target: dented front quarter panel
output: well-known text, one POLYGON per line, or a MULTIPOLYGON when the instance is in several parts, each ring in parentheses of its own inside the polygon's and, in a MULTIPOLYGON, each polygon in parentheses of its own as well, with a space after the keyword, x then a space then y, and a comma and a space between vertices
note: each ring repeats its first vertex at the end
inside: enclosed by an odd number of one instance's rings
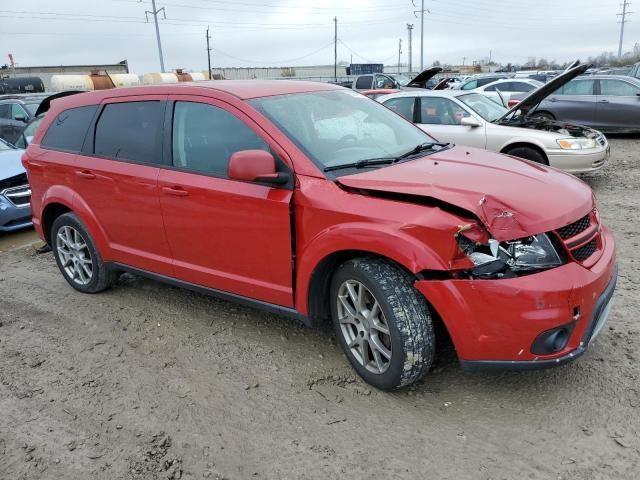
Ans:
POLYGON ((296 308, 303 313, 307 314, 308 290, 312 273, 323 259, 336 252, 356 250, 380 255, 393 260, 414 274, 425 270, 446 271, 450 270, 458 249, 454 236, 461 225, 474 220, 451 213, 439 208, 352 193, 341 188, 335 183, 328 180, 298 175, 299 186, 294 193, 296 244, 296 308))

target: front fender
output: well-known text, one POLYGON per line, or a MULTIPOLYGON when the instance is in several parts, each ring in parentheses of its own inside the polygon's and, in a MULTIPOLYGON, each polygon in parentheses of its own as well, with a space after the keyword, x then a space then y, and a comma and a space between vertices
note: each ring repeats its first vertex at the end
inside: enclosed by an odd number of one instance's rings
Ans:
POLYGON ((388 258, 399 264, 412 273, 417 273, 424 270, 445 270, 449 268, 448 264, 423 242, 409 234, 409 230, 399 230, 387 225, 373 225, 369 223, 352 223, 332 226, 321 232, 299 250, 296 280, 296 299, 295 303, 297 310, 304 314, 308 314, 308 294, 312 276, 317 267, 324 259, 339 252, 352 251, 374 254, 388 258))

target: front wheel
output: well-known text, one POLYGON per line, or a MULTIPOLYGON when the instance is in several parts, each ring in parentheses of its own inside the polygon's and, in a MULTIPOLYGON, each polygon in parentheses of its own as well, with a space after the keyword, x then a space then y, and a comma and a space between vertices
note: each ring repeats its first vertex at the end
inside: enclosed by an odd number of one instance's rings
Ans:
POLYGON ((344 352, 356 372, 369 384, 383 390, 393 390, 413 383, 429 370, 433 361, 435 346, 435 338, 432 321, 427 303, 423 296, 413 288, 411 276, 389 261, 370 257, 349 260, 339 268, 332 279, 330 295, 333 321, 338 338, 344 352))
POLYGON ((96 293, 109 288, 112 282, 112 273, 102 260, 89 233, 75 214, 67 213, 58 217, 53 223, 51 233, 51 244, 56 262, 66 281, 74 288, 84 293, 96 293))
POLYGON ((545 156, 539 151, 535 149, 530 147, 523 146, 510 149, 506 152, 507 154, 535 162, 544 165, 548 165, 548 162, 545 156))

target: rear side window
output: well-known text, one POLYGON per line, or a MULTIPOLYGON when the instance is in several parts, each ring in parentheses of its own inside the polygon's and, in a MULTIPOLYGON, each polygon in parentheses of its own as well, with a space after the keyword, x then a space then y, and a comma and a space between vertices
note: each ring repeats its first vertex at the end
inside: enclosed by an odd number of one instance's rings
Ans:
POLYGON ((43 148, 73 152, 79 152, 82 148, 83 143, 89 126, 98 107, 97 105, 87 106, 69 109, 61 112, 49 127, 41 143, 43 148))
POLYGON ((383 104, 388 108, 400 115, 412 123, 414 120, 414 115, 415 97, 397 97, 399 98, 390 99, 383 104))
POLYGON ((472 80, 474 81, 467 82, 467 83, 463 85, 462 90, 471 90, 476 88, 479 86, 477 80, 472 80))
POLYGON ((555 94, 564 95, 573 95, 588 96, 594 94, 594 80, 584 80, 573 80, 568 83, 559 89, 555 94))
POLYGON ((142 101, 138 102, 130 102, 107 104, 99 118, 96 127, 94 143, 94 153, 99 156, 130 161, 155 164, 162 163, 161 148, 161 140, 163 116, 163 103, 159 101, 142 101))
POLYGON ((173 148, 173 165, 179 168, 220 177, 227 177, 229 159, 232 154, 238 151, 258 149, 269 151, 269 147, 254 131, 238 118, 223 109, 202 103, 186 102, 176 102, 174 111, 172 140, 173 148))
POLYGON ((357 79, 355 87, 357 89, 371 89, 372 87, 373 77, 371 76, 362 76, 357 79))

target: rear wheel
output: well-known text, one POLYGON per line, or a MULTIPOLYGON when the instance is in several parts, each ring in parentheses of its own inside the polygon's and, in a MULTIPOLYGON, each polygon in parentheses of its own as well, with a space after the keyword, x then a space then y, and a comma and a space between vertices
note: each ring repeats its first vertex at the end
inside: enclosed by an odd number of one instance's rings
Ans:
POLYGON ((331 286, 332 315, 337 336, 345 354, 356 371, 367 383, 383 390, 391 390, 413 383, 428 371, 433 361, 435 346, 435 338, 432 321, 426 300, 414 288, 410 276, 391 262, 371 257, 352 259, 342 265, 334 275, 331 286))
POLYGON ((548 162, 545 156, 538 150, 534 148, 530 147, 523 146, 513 148, 505 152, 506 154, 529 160, 538 163, 545 165, 548 165, 548 162))
POLYGON ((74 213, 67 213, 58 217, 53 223, 51 231, 51 244, 57 264, 66 281, 74 288, 84 293, 97 293, 110 287, 112 282, 112 273, 102 260, 89 233, 74 213))

